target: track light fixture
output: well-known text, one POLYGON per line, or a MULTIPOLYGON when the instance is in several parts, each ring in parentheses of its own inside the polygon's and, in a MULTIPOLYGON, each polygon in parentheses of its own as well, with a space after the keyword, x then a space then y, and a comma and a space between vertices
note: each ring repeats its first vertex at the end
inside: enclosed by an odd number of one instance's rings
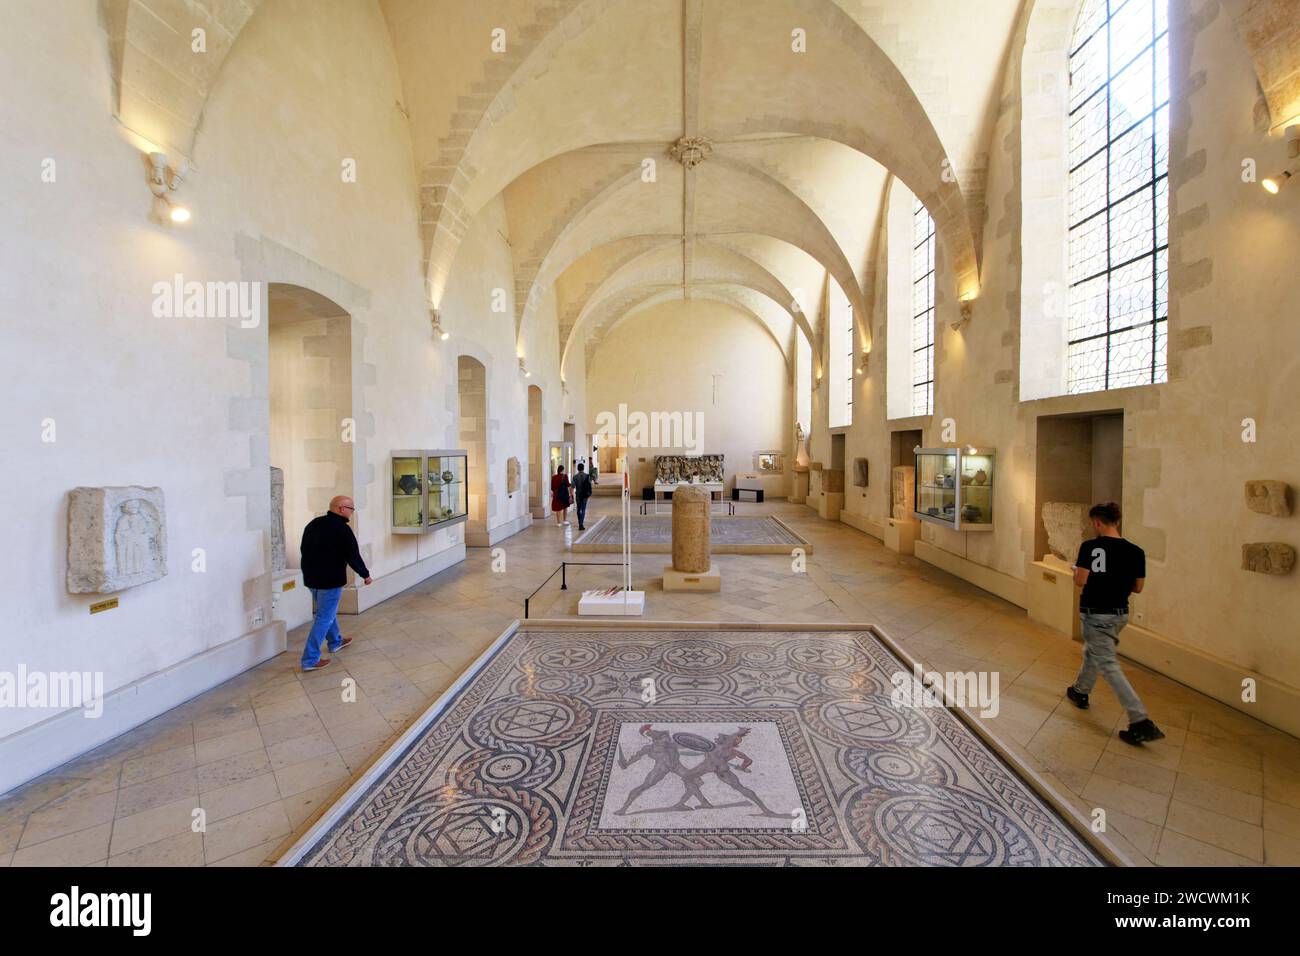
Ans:
POLYGON ((185 223, 191 219, 190 210, 176 201, 171 194, 178 190, 188 170, 188 162, 183 159, 174 166, 169 166, 167 155, 157 151, 148 153, 150 165, 149 182, 150 190, 167 210, 167 218, 174 223, 185 223))
POLYGON ((450 333, 443 328, 440 322, 440 317, 437 310, 430 308, 430 314, 431 326, 434 337, 441 341, 447 341, 450 337, 450 333))
POLYGON ((1283 186, 1300 171, 1300 162, 1295 162, 1300 156, 1300 124, 1294 124, 1286 127, 1286 136, 1288 147, 1288 156, 1293 162, 1276 175, 1264 178, 1261 182, 1261 186, 1271 195, 1277 195, 1283 186))

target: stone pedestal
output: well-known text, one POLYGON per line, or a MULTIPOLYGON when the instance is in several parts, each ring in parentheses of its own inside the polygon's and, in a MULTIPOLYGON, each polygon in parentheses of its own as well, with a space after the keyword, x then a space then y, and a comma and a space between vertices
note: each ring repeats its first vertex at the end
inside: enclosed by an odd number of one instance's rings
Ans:
POLYGON ((844 505, 844 492, 830 492, 824 491, 819 495, 817 509, 819 517, 831 521, 838 521, 844 505))
POLYGON ((1061 634, 1072 637, 1081 637, 1078 603, 1079 591, 1074 585, 1072 565, 1049 552, 1041 561, 1031 562, 1027 582, 1028 614, 1029 618, 1061 634))
POLYGON ((303 583, 300 569, 287 569, 272 575, 272 620, 283 621, 287 630, 291 630, 311 621, 314 613, 311 593, 303 583))
POLYGON ((795 467, 793 474, 793 484, 791 493, 788 500, 796 504, 805 503, 808 495, 809 487, 809 472, 806 467, 802 468, 795 467))
POLYGON ((901 555, 913 555, 915 542, 919 534, 920 522, 913 520, 894 518, 888 518, 886 524, 884 542, 887 548, 901 555))
POLYGON ((670 565, 664 567, 663 576, 663 590, 668 591, 720 592, 721 588, 720 569, 713 567, 706 571, 697 573, 677 571, 670 565))

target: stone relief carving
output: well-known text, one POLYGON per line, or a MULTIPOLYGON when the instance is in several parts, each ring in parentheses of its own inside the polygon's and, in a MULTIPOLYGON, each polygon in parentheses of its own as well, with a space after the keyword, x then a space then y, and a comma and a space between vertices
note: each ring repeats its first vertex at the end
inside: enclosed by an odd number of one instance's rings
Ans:
POLYGON ((869 463, 867 458, 858 457, 854 459, 854 485, 857 487, 867 487, 869 482, 869 463))
POLYGON ((1089 504, 1074 502, 1045 502, 1042 507, 1042 520, 1047 533, 1049 552, 1073 564, 1082 542, 1092 537, 1092 528, 1088 518, 1089 504))
POLYGON ((897 520, 913 520, 914 504, 914 479, 915 467, 910 465, 900 465, 892 467, 891 476, 891 517, 897 520))
POLYGON ((1251 511, 1267 515, 1282 517, 1289 516, 1292 512, 1289 486, 1286 482, 1273 480, 1250 480, 1245 483, 1246 504, 1251 511))
POLYGON ((156 487, 125 486, 121 487, 79 487, 70 491, 68 517, 68 554, 67 587, 70 593, 111 593, 159 579, 167 574, 165 508, 162 490, 156 487))
POLYGON ((1273 575, 1285 575, 1292 571, 1296 562, 1296 549, 1288 544, 1277 542, 1262 542, 1242 544, 1242 569, 1254 572, 1273 575))
POLYGON ((506 464, 507 476, 507 490, 509 494, 513 494, 519 490, 520 478, 520 464, 517 457, 509 457, 506 464))
POLYGON ((693 475, 698 475, 698 482, 720 482, 724 480, 724 455, 699 455, 698 456, 666 455, 656 456, 656 482, 673 483, 690 481, 693 475))
POLYGON ((284 474, 282 468, 271 466, 270 472, 271 530, 271 569, 273 574, 283 572, 286 568, 286 552, 284 518, 284 474))

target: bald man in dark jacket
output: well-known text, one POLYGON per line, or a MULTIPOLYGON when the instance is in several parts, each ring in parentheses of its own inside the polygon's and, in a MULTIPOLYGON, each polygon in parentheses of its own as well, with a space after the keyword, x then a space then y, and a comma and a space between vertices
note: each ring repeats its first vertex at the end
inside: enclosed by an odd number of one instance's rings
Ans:
POLYGON ((312 593, 314 604, 314 619, 301 660, 303 671, 313 671, 328 666, 332 661, 328 658, 321 659, 321 642, 327 639, 330 652, 336 652, 352 643, 352 638, 342 639, 337 622, 337 612, 349 565, 368 586, 372 579, 359 551, 358 543, 348 523, 355 510, 354 501, 345 495, 332 498, 328 513, 311 520, 304 530, 300 550, 304 583, 312 593))

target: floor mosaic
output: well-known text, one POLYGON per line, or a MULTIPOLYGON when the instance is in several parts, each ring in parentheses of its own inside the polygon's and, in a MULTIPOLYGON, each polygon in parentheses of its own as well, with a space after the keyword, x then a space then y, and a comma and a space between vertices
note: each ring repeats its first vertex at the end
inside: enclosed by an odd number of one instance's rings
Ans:
POLYGON ((522 630, 512 634, 454 699, 303 856, 304 866, 438 866, 678 862, 687 864, 816 862, 861 865, 1023 866, 1098 865, 1101 858, 946 709, 924 707, 893 693, 904 666, 869 632, 522 630))
MULTIPOLYGON (((710 552, 716 554, 789 554, 798 547, 806 554, 811 552, 812 545, 772 515, 758 516, 713 516, 710 523, 710 552)), ((636 553, 671 553, 671 516, 633 516, 630 523, 632 551, 636 553)), ((618 516, 604 516, 573 541, 572 550, 577 553, 622 553, 622 526, 618 516)))

